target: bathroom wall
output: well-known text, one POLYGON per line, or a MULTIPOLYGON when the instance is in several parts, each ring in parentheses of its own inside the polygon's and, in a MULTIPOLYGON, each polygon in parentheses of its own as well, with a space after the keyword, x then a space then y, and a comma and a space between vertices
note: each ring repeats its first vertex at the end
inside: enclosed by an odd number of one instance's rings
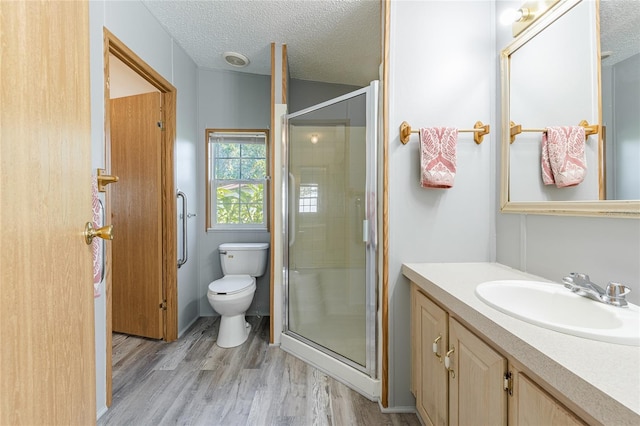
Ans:
MULTIPOLYGON (((198 195, 196 191, 196 169, 193 163, 197 145, 196 128, 196 65, 151 15, 141 2, 109 1, 92 1, 89 6, 90 20, 90 53, 92 132, 92 168, 104 167, 104 98, 103 57, 103 26, 108 29, 147 63, 178 89, 177 110, 176 181, 179 188, 189 196, 191 212, 199 210, 198 195)), ((198 317, 197 300, 197 283, 198 259, 195 255, 178 272, 178 330, 182 331, 198 317)), ((103 284, 101 288, 102 295, 95 300, 96 348, 96 397, 98 417, 106 411, 106 308, 103 284)), ((196 247, 195 226, 189 231, 189 250, 195 254, 196 247)))
MULTIPOLYGON (((271 100, 271 80, 269 76, 221 70, 199 69, 197 73, 198 89, 198 142, 196 150, 196 166, 198 170, 198 198, 205 200, 206 188, 205 128, 240 129, 266 129, 270 128, 271 100)), ((217 315, 211 307, 207 298, 207 290, 210 282, 223 276, 217 248, 220 244, 230 242, 270 242, 270 235, 268 231, 252 231, 248 230, 232 231, 206 231, 205 226, 206 206, 203 201, 199 206, 198 217, 198 255, 200 264, 199 272, 198 301, 200 316, 217 315)), ((269 287, 270 272, 268 267, 266 273, 257 279, 257 287, 253 302, 248 311, 248 315, 269 315, 270 292, 269 287)))
POLYGON ((494 3, 487 1, 450 2, 434 1, 395 1, 391 3, 389 102, 389 260, 389 407, 397 409, 414 407, 415 401, 410 392, 410 357, 409 282, 401 273, 401 264, 407 262, 486 262, 494 259, 494 225, 496 212, 495 185, 498 122, 495 115, 496 89, 496 55, 494 37, 494 3), (422 189, 419 183, 419 144, 417 135, 412 135, 407 145, 402 145, 399 139, 399 125, 406 120, 414 129, 430 126, 448 126, 470 129, 478 119, 491 125, 491 132, 480 146, 475 144, 471 133, 459 133, 457 147, 457 171, 454 188, 448 189, 422 189))
POLYGON ((323 102, 357 90, 362 88, 358 86, 327 83, 296 79, 291 79, 289 83, 289 102, 288 107, 289 113, 293 113, 323 102))
MULTIPOLYGON (((598 217, 576 217, 510 214, 499 213, 499 207, 497 199, 494 207, 498 212, 496 220, 496 260, 503 264, 553 280, 558 281, 569 272, 587 272, 594 282, 604 285, 609 281, 616 281, 624 283, 633 289, 628 299, 636 304, 640 302, 640 221, 633 219, 598 217)), ((496 52, 502 50, 512 39, 510 27, 497 24, 496 29, 496 52)), ((497 2, 496 16, 500 16, 501 12, 508 7, 520 8, 520 2, 497 2)), ((496 104, 496 117, 500 117, 500 105, 496 104)), ((571 108, 571 103, 569 99, 564 107, 571 108)), ((499 136, 499 123, 496 123, 497 136, 499 136)), ((499 164, 499 151, 494 160, 499 164)), ((494 189, 498 192, 499 178, 494 189)), ((497 91, 495 99, 500 99, 497 91)), ((498 60, 496 56, 495 61, 497 66, 498 60)))

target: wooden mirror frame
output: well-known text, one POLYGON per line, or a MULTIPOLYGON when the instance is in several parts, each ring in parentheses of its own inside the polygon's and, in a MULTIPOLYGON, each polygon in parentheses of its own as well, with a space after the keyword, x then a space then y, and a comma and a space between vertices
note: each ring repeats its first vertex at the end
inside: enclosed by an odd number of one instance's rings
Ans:
MULTIPOLYGON (((501 52, 500 57, 502 118, 501 131, 501 160, 500 211, 506 213, 581 216, 600 216, 609 217, 640 218, 640 200, 604 200, 582 201, 539 201, 531 202, 521 201, 515 202, 510 200, 509 194, 510 150, 510 80, 509 61, 510 55, 564 14, 582 0, 561 0, 557 5, 538 21, 533 24, 501 52)), ((602 122, 601 87, 600 73, 599 69, 598 81, 599 115, 599 123, 602 122)), ((601 130, 598 135, 598 145, 602 151, 603 144, 601 130)), ((601 165, 599 171, 600 181, 603 181, 604 171, 601 165)), ((599 35, 599 17, 596 17, 596 29, 599 35)), ((598 38, 597 49, 598 57, 600 52, 599 38, 598 38)))

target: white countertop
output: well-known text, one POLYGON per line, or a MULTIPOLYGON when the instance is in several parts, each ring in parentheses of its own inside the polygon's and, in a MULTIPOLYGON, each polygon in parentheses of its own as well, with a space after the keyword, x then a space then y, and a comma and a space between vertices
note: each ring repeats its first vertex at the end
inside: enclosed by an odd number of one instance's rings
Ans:
POLYGON ((602 342, 573 336, 546 329, 512 317, 485 304, 475 294, 476 285, 485 281, 511 279, 550 281, 497 263, 403 263, 402 272, 453 315, 470 325, 492 342, 494 346, 506 356, 523 364, 533 373, 599 422, 608 425, 640 425, 640 347, 629 346, 602 342))

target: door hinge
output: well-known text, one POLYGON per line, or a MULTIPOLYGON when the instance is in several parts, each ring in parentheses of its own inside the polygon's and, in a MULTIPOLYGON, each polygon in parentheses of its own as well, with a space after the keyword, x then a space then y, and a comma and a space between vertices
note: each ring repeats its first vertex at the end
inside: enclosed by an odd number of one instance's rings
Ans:
POLYGON ((503 390, 506 391, 511 397, 513 394, 513 383, 512 372, 509 371, 504 374, 503 379, 503 390))
POLYGON ((166 300, 162 300, 164 301, 159 305, 160 309, 165 310, 167 310, 167 302, 166 300))
POLYGON ((157 125, 161 130, 162 131, 166 130, 165 129, 164 123, 163 121, 159 121, 158 120, 157 125))

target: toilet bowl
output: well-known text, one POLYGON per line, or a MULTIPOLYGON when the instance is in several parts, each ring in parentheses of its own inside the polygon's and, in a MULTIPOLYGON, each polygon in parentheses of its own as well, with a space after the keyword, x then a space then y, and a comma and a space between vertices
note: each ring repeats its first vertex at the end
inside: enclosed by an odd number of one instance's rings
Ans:
POLYGON ((215 281, 210 284, 207 295, 209 302, 215 311, 221 315, 220 326, 217 341, 218 346, 226 348, 238 346, 243 343, 247 339, 250 329, 249 325, 245 320, 245 314, 252 302, 256 288, 256 279, 248 275, 231 275, 215 281))
POLYGON ((209 283, 207 297, 211 306, 221 317, 217 341, 217 345, 223 348, 239 346, 247 340, 251 328, 245 319, 245 315, 252 302, 256 289, 256 277, 263 275, 266 269, 268 243, 226 243, 219 246, 220 258, 224 277, 209 283))

